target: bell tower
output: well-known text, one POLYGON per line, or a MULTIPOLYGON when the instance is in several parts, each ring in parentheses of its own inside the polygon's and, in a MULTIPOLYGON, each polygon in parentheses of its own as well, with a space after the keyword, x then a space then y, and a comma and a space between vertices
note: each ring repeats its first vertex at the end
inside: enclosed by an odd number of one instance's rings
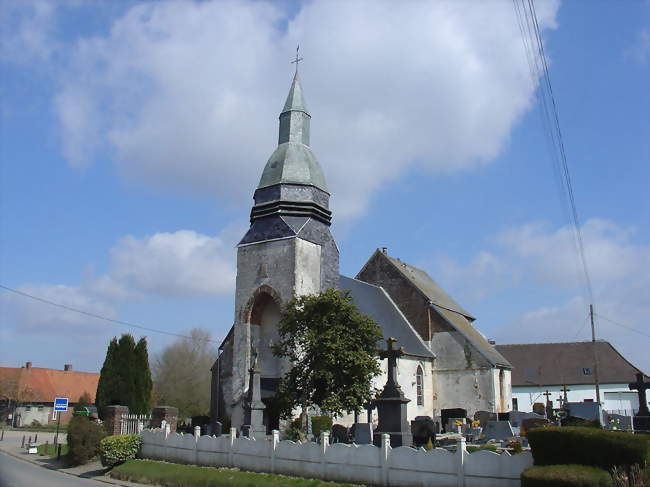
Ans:
POLYGON ((329 193, 323 172, 310 147, 310 115, 306 105, 297 70, 279 119, 278 146, 267 162, 253 196, 254 202, 250 215, 250 228, 237 246, 237 272, 235 302, 235 319, 231 337, 232 359, 229 384, 224 384, 224 397, 230 404, 232 425, 238 427, 243 419, 243 401, 246 385, 246 372, 250 366, 251 349, 257 349, 261 377, 262 399, 271 397, 281 377, 288 369, 287 364, 273 356, 271 346, 278 341, 277 325, 283 305, 295 296, 316 293, 324 289, 337 286, 339 277, 339 252, 330 231, 332 213, 329 209, 329 193))

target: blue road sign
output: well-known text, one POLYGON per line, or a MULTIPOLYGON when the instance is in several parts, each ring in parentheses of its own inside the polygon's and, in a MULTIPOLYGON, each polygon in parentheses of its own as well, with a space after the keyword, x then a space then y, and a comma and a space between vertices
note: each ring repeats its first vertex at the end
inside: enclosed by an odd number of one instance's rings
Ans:
POLYGON ((67 411, 68 407, 68 398, 55 398, 54 403, 54 410, 57 411, 67 411))

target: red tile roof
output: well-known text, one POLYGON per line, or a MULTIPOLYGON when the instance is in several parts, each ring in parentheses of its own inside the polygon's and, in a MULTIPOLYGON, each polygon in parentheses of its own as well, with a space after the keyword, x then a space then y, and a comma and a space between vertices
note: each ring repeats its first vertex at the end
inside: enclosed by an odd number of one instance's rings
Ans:
POLYGON ((86 391, 94 403, 99 377, 99 373, 80 372, 71 370, 67 371, 34 367, 23 368, 0 367, 0 395, 20 396, 18 400, 25 402, 37 402, 46 403, 53 402, 55 397, 67 397, 70 403, 76 403, 86 391))

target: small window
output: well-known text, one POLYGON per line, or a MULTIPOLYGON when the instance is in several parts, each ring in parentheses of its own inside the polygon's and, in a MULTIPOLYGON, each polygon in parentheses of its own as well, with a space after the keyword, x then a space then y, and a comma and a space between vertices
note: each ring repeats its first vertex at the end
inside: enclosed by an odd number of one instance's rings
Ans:
POLYGON ((592 373, 591 368, 587 367, 583 367, 582 370, 584 375, 591 375, 592 373))
POLYGON ((537 372, 535 368, 526 368, 525 371, 525 375, 528 377, 533 377, 537 375, 537 372))
POLYGON ((31 411, 31 406, 26 406, 25 410, 27 411, 31 411))
POLYGON ((416 388, 417 406, 424 406, 423 381, 423 371, 421 366, 418 366, 416 372, 416 388))
POLYGON ((38 406, 37 410, 39 411, 43 411, 44 407, 42 406, 38 406))

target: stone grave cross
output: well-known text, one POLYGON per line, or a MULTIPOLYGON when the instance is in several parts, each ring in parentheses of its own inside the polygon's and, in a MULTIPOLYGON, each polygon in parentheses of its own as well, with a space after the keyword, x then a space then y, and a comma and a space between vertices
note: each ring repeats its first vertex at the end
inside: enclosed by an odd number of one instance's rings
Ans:
POLYGON ((568 401, 568 395, 567 393, 572 390, 568 388, 566 384, 564 384, 562 389, 563 395, 563 403, 567 403, 568 401))
POLYGON ((251 366, 249 370, 249 386, 244 403, 244 424, 242 427, 242 435, 249 437, 265 437, 266 429, 263 423, 263 412, 265 406, 261 399, 261 383, 260 379, 261 371, 258 362, 258 356, 257 349, 253 349, 251 360, 251 366))
MULTIPOLYGON (((407 404, 411 400, 406 398, 397 381, 397 359, 404 354, 403 346, 396 350, 393 345, 398 341, 391 336, 387 340, 387 349, 378 351, 379 358, 388 360, 388 366, 387 381, 382 391, 374 402, 377 408, 378 416, 378 424, 376 432, 390 434, 391 446, 411 446, 412 438, 409 424, 407 418, 407 404)), ((374 440, 381 439, 381 434, 377 434, 374 440)))
POLYGON ((650 382, 643 382, 644 375, 641 373, 636 373, 636 382, 629 384, 629 390, 638 390, 639 406, 639 410, 636 416, 650 416, 650 412, 648 408, 648 404, 646 396, 646 390, 650 388, 650 382))
POLYGON ((547 418, 551 418, 553 414, 553 410, 552 401, 550 398, 552 394, 547 389, 543 395, 546 396, 546 412, 547 418))

